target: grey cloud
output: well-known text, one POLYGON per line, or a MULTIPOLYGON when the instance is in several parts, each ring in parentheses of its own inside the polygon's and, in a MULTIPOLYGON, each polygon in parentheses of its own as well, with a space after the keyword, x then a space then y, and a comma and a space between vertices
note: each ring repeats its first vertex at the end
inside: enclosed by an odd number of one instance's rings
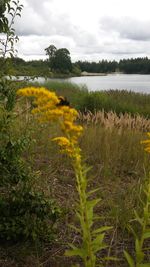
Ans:
POLYGON ((130 55, 131 54, 140 54, 145 52, 145 48, 147 47, 147 43, 146 45, 145 42, 141 42, 139 45, 138 41, 133 41, 125 40, 117 39, 119 40, 108 42, 104 42, 104 52, 109 53, 121 55, 121 54, 125 55, 126 54, 130 55))
POLYGON ((39 36, 31 35, 29 36, 21 36, 18 45, 18 51, 23 51, 23 54, 26 55, 38 55, 36 56, 41 55, 45 56, 45 48, 49 46, 51 44, 55 44, 57 48, 63 47, 67 47, 70 50, 71 47, 74 47, 74 44, 71 38, 65 38, 57 35, 49 37, 47 36, 39 36))
MULTIPOLYGON (((45 40, 50 40, 48 45, 48 41, 41 43, 42 50, 44 46, 43 43, 47 43, 47 47, 50 43, 56 44, 56 47, 68 47, 68 49, 74 50, 76 46, 76 50, 82 53, 92 54, 95 49, 96 44, 97 45, 98 41, 97 37, 93 34, 81 29, 73 24, 69 15, 63 13, 58 16, 50 10, 50 6, 47 7, 48 2, 46 0, 41 3, 41 1, 38 2, 35 9, 34 8, 35 2, 38 0, 30 0, 29 4, 23 10, 21 19, 19 18, 15 26, 17 34, 21 37, 28 37, 29 46, 31 50, 27 53, 35 54, 35 49, 33 53, 32 50, 33 45, 30 42, 30 40, 45 40)), ((26 51, 26 47, 20 45, 20 47, 26 51)), ((25 41, 28 38, 24 38, 25 41)), ((40 52, 40 46, 39 49, 40 52)))
POLYGON ((57 48, 66 47, 70 50, 72 61, 80 59, 85 60, 99 60, 103 58, 123 58, 150 55, 150 46, 148 41, 150 40, 150 33, 149 29, 150 25, 150 21, 145 22, 128 17, 119 18, 109 17, 103 17, 99 23, 99 31, 88 32, 88 25, 83 31, 82 24, 78 27, 72 23, 72 19, 69 14, 60 10, 57 15, 57 10, 52 8, 54 0, 26 0, 26 7, 23 9, 21 18, 18 18, 15 27, 17 33, 20 37, 20 40, 18 44, 18 49, 19 53, 24 55, 26 58, 41 57, 45 58, 45 53, 44 49, 53 43, 57 48))
POLYGON ((25 6, 22 11, 21 17, 16 20, 15 26, 16 32, 17 34, 22 36, 33 35, 39 35, 39 36, 43 35, 47 36, 54 35, 61 35, 63 36, 70 35, 68 36, 75 35, 78 30, 71 22, 71 20, 68 14, 63 13, 58 16, 58 15, 54 13, 52 9, 50 3, 54 1, 53 0, 47 1, 48 0, 41 1, 33 0, 27 1, 28 5, 25 6))
POLYGON ((100 29, 109 33, 112 32, 116 32, 122 38, 133 40, 143 41, 147 41, 150 40, 150 20, 148 21, 141 21, 140 19, 138 20, 134 18, 128 17, 122 17, 118 18, 110 17, 105 17, 100 20, 100 29))

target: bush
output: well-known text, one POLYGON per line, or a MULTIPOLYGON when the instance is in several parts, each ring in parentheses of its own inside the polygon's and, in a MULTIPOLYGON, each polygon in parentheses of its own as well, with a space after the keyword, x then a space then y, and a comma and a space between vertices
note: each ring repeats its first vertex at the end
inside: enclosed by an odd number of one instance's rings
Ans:
POLYGON ((59 214, 59 210, 53 200, 47 197, 41 190, 37 190, 36 181, 38 177, 30 168, 23 157, 23 155, 31 141, 25 132, 21 135, 16 119, 15 105, 16 101, 15 91, 13 87, 13 83, 11 81, 1 80, 0 87, 0 124, 1 128, 0 137, 0 210, 0 239, 7 240, 13 240, 18 241, 21 239, 28 239, 33 240, 38 239, 51 240, 53 236, 53 225, 56 221, 59 214), (17 130, 13 130, 17 128, 17 130))
POLYGON ((18 241, 24 239, 29 239, 34 240, 38 239, 45 240, 51 240, 53 237, 53 232, 52 228, 58 216, 59 212, 56 206, 53 201, 45 197, 44 193, 31 191, 31 188, 22 186, 16 190, 16 188, 11 191, 9 195, 2 195, 0 198, 0 238, 6 240, 13 240, 18 241))

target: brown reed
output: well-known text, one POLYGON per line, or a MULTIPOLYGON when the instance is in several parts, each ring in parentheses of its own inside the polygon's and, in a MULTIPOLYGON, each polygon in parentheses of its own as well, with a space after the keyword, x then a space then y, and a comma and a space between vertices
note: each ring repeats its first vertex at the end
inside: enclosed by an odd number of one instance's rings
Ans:
POLYGON ((106 112, 103 110, 101 111, 96 111, 93 113, 89 111, 88 111, 85 113, 83 113, 79 112, 79 121, 84 123, 87 124, 91 124, 104 126, 106 128, 113 129, 114 127, 119 129, 122 130, 126 129, 137 130, 144 132, 146 131, 150 131, 150 119, 144 117, 137 114, 133 116, 132 114, 132 116, 128 113, 122 114, 121 112, 118 116, 114 111, 106 112))

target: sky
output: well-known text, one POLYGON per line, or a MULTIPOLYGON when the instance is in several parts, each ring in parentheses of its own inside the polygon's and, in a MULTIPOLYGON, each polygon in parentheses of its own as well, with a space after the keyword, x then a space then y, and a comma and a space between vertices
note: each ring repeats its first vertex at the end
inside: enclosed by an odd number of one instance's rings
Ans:
POLYGON ((57 49, 62 48, 67 48, 70 52, 72 62, 80 60, 94 61, 97 62, 102 59, 113 60, 119 60, 125 58, 133 58, 146 56, 150 57, 150 0, 20 0, 20 3, 24 5, 21 16, 16 19, 15 26, 16 32, 19 37, 19 41, 17 46, 18 52, 18 56, 26 60, 39 59, 46 59, 45 48, 52 44, 56 46, 57 49))

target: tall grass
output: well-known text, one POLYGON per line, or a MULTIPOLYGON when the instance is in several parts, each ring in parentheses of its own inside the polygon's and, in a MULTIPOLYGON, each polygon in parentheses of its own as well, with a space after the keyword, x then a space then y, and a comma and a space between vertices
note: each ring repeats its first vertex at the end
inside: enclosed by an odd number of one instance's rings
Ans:
MULTIPOLYGON (((99 111, 94 113, 88 112, 80 114, 79 120, 83 125, 85 129, 83 137, 80 140, 81 147, 84 152, 84 156, 87 164, 93 166, 90 172, 90 187, 98 187, 101 183, 101 189, 95 196, 102 199, 100 207, 96 208, 96 211, 100 216, 103 215, 104 225, 113 225, 114 229, 111 236, 106 238, 111 245, 110 250, 110 255, 116 256, 122 258, 124 248, 131 252, 132 256, 134 251, 132 237, 128 232, 128 225, 134 216, 134 207, 139 212, 141 209, 138 197, 139 189, 145 178, 145 169, 149 170, 149 155, 146 155, 140 143, 141 140, 145 139, 145 133, 149 128, 149 120, 139 116, 132 116, 128 114, 122 114, 118 116, 116 113, 103 111, 99 111)), ((57 246, 60 248, 56 254, 54 266, 60 256, 63 260, 64 245, 73 239, 75 244, 80 244, 80 239, 72 230, 67 230, 67 224, 74 222, 73 212, 74 208, 74 200, 78 198, 74 187, 75 183, 73 170, 66 156, 58 155, 58 150, 56 145, 49 141, 55 134, 59 135, 59 129, 56 127, 41 125, 37 125, 30 115, 22 112, 22 107, 15 110, 21 114, 16 119, 16 126, 19 122, 22 132, 27 126, 27 122, 30 130, 30 137, 35 140, 24 155, 28 160, 34 169, 39 172, 40 177, 38 183, 39 187, 48 194, 51 192, 53 196, 57 199, 63 209, 64 216, 60 222, 60 231, 57 246)), ((67 95, 68 99, 74 99, 74 87, 70 93, 67 86, 60 91, 60 95, 67 95)), ((116 267, 126 267, 127 263, 121 259, 121 261, 111 265, 116 267)), ((81 99, 83 94, 89 94, 85 89, 83 93, 78 87, 76 94, 76 98, 80 92, 81 99)), ((23 103, 24 107, 30 108, 29 103, 23 103)), ((14 127, 14 131, 18 131, 18 127, 14 127)), ((68 266, 71 265, 71 261, 68 261, 68 266)), ((67 266, 60 263, 58 266, 67 266)))
POLYGON ((39 86, 43 86, 48 89, 53 90, 59 95, 62 95, 67 97, 73 107, 82 112, 89 111, 93 112, 101 110, 105 110, 106 112, 111 111, 116 112, 116 114, 124 113, 128 113, 132 115, 137 114, 150 118, 150 94, 136 93, 131 91, 121 90, 115 90, 101 91, 89 92, 85 86, 79 86, 75 84, 68 82, 48 81, 42 84, 38 83, 30 83, 30 85, 39 86))
POLYGON ((87 125, 90 124, 92 124, 102 126, 111 130, 111 129, 115 127, 116 128, 121 132, 122 132, 122 130, 132 130, 149 131, 150 129, 150 119, 148 119, 138 114, 132 115, 128 113, 122 114, 121 112, 118 116, 115 112, 109 111, 110 112, 106 112, 103 110, 101 111, 96 111, 93 113, 89 111, 88 111, 85 113, 79 112, 79 121, 82 122, 87 125))
MULTIPOLYGON (((132 248, 133 244, 131 240, 132 239, 127 230, 129 223, 134 218, 134 208, 136 207, 137 211, 141 210, 138 195, 139 189, 145 178, 145 169, 149 170, 149 155, 146 155, 140 143, 145 137, 145 134, 137 124, 135 124, 134 129, 124 126, 124 122, 127 118, 127 115, 122 116, 123 125, 117 128, 115 124, 112 122, 110 127, 105 126, 105 122, 101 125, 88 121, 88 124, 83 122, 85 130, 84 135, 80 140, 80 144, 86 159, 86 163, 93 166, 90 172, 91 181, 90 182, 90 187, 99 187, 101 184, 101 189, 96 195, 102 199, 100 207, 96 208, 96 210, 99 215, 103 215, 104 225, 113 225, 114 229, 111 237, 108 242, 112 243, 112 256, 122 257, 124 248, 132 252, 132 248), (126 240, 123 242, 120 240, 126 240)), ((48 187, 52 189, 53 194, 67 211, 72 215, 72 208, 74 204, 74 200, 77 196, 74 190, 74 175, 68 159, 61 155, 58 157, 58 151, 55 145, 50 143, 50 137, 54 135, 56 130, 58 134, 58 129, 51 127, 37 126, 33 120, 31 128, 34 128, 34 137, 38 141, 32 147, 28 154, 30 154, 32 159, 34 154, 34 168, 40 168, 43 177, 41 181, 45 180, 45 191, 48 187)), ((67 241, 72 239, 71 237, 74 233, 70 231, 67 235, 68 237, 64 236, 62 232, 60 237, 67 241)), ((122 261, 110 265, 113 266, 126 266, 127 264, 121 260, 122 261)), ((74 219, 67 215, 64 219, 66 223, 71 223, 74 219)), ((75 235, 74 238, 79 242, 78 237, 75 235)), ((108 117, 106 113, 106 121, 108 117)))

